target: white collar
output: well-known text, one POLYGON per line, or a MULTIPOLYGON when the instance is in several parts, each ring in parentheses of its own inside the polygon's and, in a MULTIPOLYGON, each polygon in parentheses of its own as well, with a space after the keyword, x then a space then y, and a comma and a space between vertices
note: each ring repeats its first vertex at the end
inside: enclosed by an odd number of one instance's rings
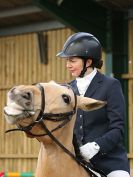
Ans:
POLYGON ((95 67, 94 69, 91 73, 87 75, 82 78, 78 77, 77 79, 76 77, 77 85, 78 89, 80 94, 83 95, 84 95, 92 80, 96 74, 97 73, 97 69, 95 67))
POLYGON ((95 67, 94 69, 91 73, 87 75, 82 78, 78 77, 75 79, 78 81, 83 80, 86 81, 84 80, 88 81, 86 80, 92 80, 96 74, 97 73, 97 69, 95 67))

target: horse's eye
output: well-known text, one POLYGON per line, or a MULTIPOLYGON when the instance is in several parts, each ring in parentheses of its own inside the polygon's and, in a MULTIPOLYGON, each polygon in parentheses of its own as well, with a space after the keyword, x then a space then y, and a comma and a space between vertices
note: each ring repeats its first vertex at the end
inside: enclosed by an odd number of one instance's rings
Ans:
POLYGON ((71 100, 70 96, 69 96, 65 94, 63 94, 62 97, 65 103, 69 104, 71 100))

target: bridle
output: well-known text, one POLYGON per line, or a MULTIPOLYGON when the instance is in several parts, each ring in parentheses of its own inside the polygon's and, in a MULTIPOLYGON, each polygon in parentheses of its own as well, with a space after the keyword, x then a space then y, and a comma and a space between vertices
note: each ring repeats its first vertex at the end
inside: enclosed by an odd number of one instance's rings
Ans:
MULTIPOLYGON (((41 93, 41 108, 38 110, 40 111, 35 121, 34 121, 30 124, 29 125, 24 127, 19 125, 16 126, 19 128, 7 130, 6 133, 13 131, 23 131, 30 135, 37 137, 44 136, 48 135, 46 134, 48 133, 40 134, 34 134, 29 131, 36 125, 39 124, 42 126, 42 122, 45 120, 56 122, 61 122, 61 124, 60 124, 55 128, 50 131, 51 133, 61 128, 70 121, 72 117, 76 112, 77 101, 77 97, 70 85, 66 84, 62 84, 62 86, 64 86, 73 91, 75 102, 75 104, 72 111, 63 113, 47 113, 43 112, 45 111, 45 94, 43 86, 40 84, 36 84, 36 85, 39 89, 41 93)), ((25 110, 24 112, 26 112, 25 110)))
POLYGON ((98 177, 99 175, 102 177, 107 177, 101 170, 94 168, 90 162, 86 162, 84 159, 80 158, 80 159, 78 158, 72 153, 62 144, 61 145, 60 141, 51 133, 61 128, 67 124, 71 119, 72 117, 76 112, 77 101, 77 97, 75 93, 71 87, 70 85, 66 84, 62 84, 62 86, 65 86, 69 88, 73 91, 75 102, 75 104, 72 111, 63 113, 46 113, 44 112, 45 108, 45 94, 43 86, 41 84, 37 84, 37 86, 39 89, 41 93, 41 106, 40 111, 38 115, 36 120, 31 123, 30 125, 23 127, 19 125, 16 125, 19 127, 16 129, 11 129, 6 131, 6 133, 13 131, 23 131, 30 135, 37 137, 44 136, 49 136, 59 147, 63 149, 65 153, 66 153, 72 158, 80 165, 88 171, 91 176, 92 177, 98 177), (30 131, 36 124, 40 124, 45 131, 47 133, 43 134, 37 134, 37 135, 30 132, 30 131), (60 124, 55 128, 50 131, 47 127, 45 123, 44 124, 44 120, 52 121, 57 122, 63 121, 62 122, 61 124, 60 124), (97 174, 98 172, 98 176, 97 174))

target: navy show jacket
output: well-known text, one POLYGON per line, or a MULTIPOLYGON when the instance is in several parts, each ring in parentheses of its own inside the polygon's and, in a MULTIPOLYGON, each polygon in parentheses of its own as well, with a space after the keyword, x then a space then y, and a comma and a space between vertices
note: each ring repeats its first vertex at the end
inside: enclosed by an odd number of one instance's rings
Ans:
MULTIPOLYGON (((117 79, 106 76, 102 74, 98 71, 96 75, 95 75, 84 96, 107 102, 107 105, 97 110, 93 111, 85 111, 78 109, 77 112, 77 116, 74 131, 74 135, 75 133, 78 143, 81 145, 85 144, 89 142, 96 142, 100 146, 100 150, 98 154, 97 154, 90 160, 95 167, 101 169, 107 174, 113 171, 118 170, 124 170, 129 172, 129 168, 127 154, 125 148, 123 144, 124 124, 125 112, 125 105, 124 98, 121 87, 120 83, 117 79)), ((79 94, 78 89, 76 85, 76 80, 71 81, 71 85, 77 94, 79 94)))

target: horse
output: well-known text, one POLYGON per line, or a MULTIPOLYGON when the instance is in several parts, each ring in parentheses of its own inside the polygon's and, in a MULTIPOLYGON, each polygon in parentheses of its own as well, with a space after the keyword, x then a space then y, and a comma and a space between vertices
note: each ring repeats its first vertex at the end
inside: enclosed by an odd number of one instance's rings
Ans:
POLYGON ((18 128, 9 130, 10 131, 20 130, 25 132, 27 136, 31 138, 35 138, 41 143, 35 175, 35 177, 89 177, 91 176, 83 167, 82 163, 78 163, 75 156, 75 152, 73 144, 73 132, 76 116, 76 112, 78 108, 87 111, 95 110, 100 108, 104 106, 105 102, 81 96, 76 95, 73 90, 68 84, 64 85, 58 84, 53 81, 51 82, 43 83, 39 83, 35 85, 19 85, 11 88, 7 94, 7 103, 4 109, 5 116, 6 120, 9 124, 15 124, 18 128))

